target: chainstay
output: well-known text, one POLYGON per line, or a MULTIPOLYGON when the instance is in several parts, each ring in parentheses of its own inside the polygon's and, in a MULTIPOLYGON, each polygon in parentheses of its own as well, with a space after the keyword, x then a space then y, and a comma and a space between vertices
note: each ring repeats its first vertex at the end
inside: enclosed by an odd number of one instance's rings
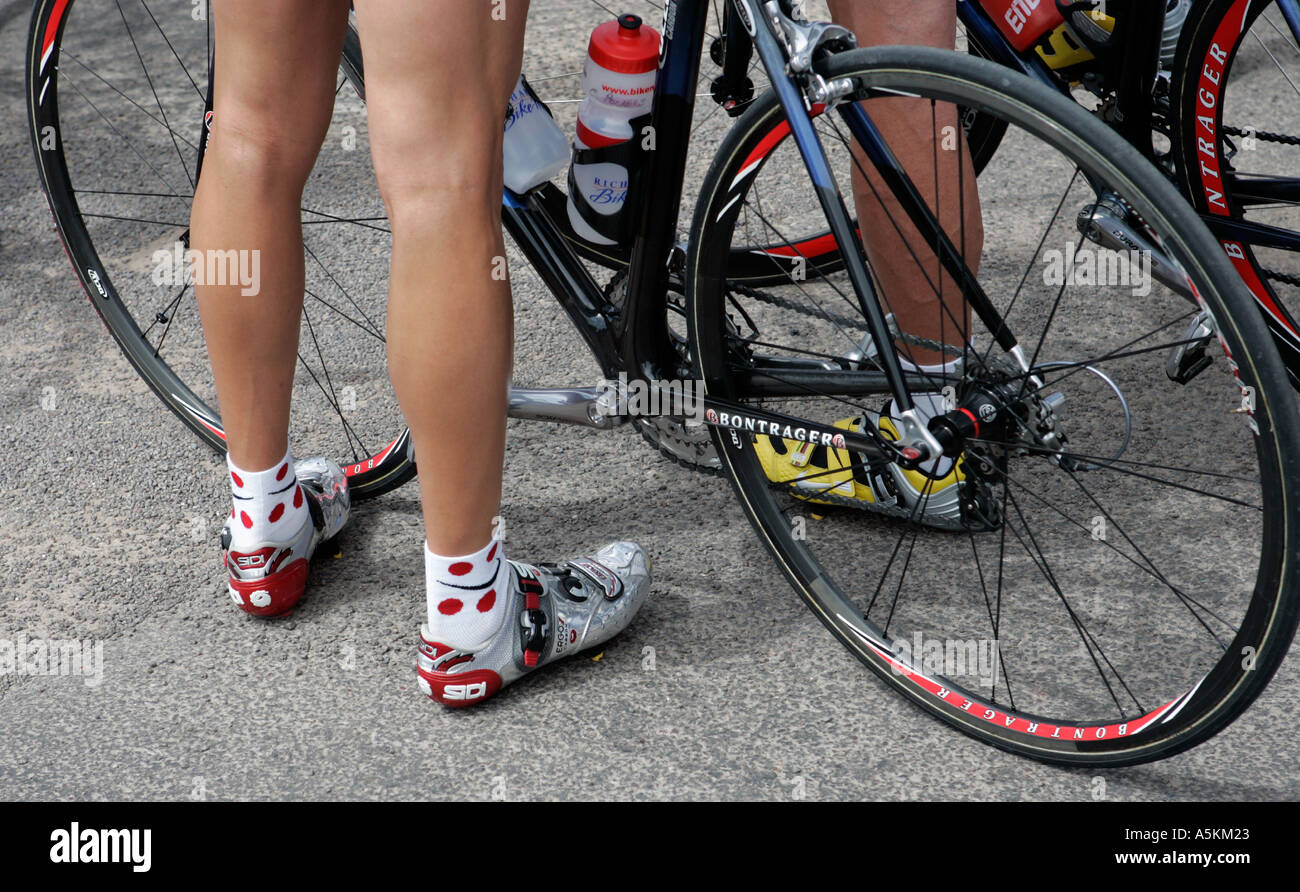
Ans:
MULTIPOLYGON (((728 289, 732 291, 771 305, 807 316, 822 319, 843 328, 854 328, 861 331, 868 331, 865 320, 849 317, 818 308, 810 308, 802 304, 739 282, 728 282, 728 289)), ((910 345, 956 357, 962 356, 963 352, 960 348, 937 341, 897 331, 894 339, 910 345)))

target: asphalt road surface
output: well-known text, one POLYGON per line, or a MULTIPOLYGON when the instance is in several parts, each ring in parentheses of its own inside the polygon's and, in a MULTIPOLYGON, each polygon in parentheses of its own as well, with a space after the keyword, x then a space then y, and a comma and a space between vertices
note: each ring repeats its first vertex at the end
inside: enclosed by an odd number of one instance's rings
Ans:
MULTIPOLYGON (((566 660, 471 711, 445 711, 416 689, 413 644, 424 609, 420 515, 414 486, 360 505, 335 557, 318 560, 309 597, 289 619, 262 623, 237 611, 226 594, 213 539, 227 500, 222 461, 165 411, 130 367, 91 310, 59 245, 33 167, 21 88, 27 2, 0 4, 0 538, 0 636, 102 641, 103 679, 0 675, 0 799, 267 799, 1078 800, 1083 801, 1300 799, 1300 738, 1295 733, 1300 686, 1294 655, 1246 715, 1209 743, 1162 763, 1104 773, 1048 767, 993 750, 926 717, 893 695, 832 639, 778 577, 722 480, 691 475, 661 460, 629 431, 608 434, 511 421, 504 511, 512 556, 556 559, 622 536, 643 542, 657 567, 652 599, 633 626, 595 657, 566 660)), ((599 373, 535 277, 516 281, 520 382, 591 384, 599 373)), ((580 60, 590 15, 568 23, 565 10, 586 0, 547 1, 528 38, 534 58, 580 60)))

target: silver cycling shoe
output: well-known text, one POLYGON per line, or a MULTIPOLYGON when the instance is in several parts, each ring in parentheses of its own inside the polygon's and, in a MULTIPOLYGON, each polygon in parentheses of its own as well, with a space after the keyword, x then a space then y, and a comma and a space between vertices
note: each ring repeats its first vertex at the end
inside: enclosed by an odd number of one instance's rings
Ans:
POLYGON ((419 688, 432 699, 447 706, 460 707, 478 704, 538 667, 600 645, 625 629, 647 598, 650 588, 650 561, 642 548, 632 542, 613 542, 593 554, 556 564, 531 565, 507 560, 511 575, 510 597, 505 620, 491 640, 472 650, 457 650, 433 640, 427 626, 422 626, 417 662, 419 688))
POLYGON ((351 501, 348 480, 340 466, 322 456, 296 461, 294 466, 298 479, 309 497, 308 506, 321 541, 327 541, 337 535, 346 524, 350 514, 351 501))
POLYGON ((258 616, 275 616, 285 613, 296 605, 305 591, 309 561, 319 544, 334 537, 346 524, 350 514, 350 496, 347 477, 339 466, 324 458, 311 458, 294 462, 295 479, 286 486, 286 490, 297 485, 305 496, 309 517, 298 531, 285 542, 269 542, 235 551, 231 550, 231 518, 227 519, 220 536, 223 563, 228 575, 228 591, 233 601, 245 612, 258 616))

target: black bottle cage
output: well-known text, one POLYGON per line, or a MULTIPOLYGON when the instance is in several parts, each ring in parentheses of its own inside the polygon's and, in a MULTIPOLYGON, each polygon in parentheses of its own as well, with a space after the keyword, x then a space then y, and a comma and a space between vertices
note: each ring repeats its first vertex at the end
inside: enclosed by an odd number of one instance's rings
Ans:
POLYGON ((644 146, 643 133, 652 120, 652 114, 647 114, 630 121, 634 136, 629 140, 608 147, 580 149, 575 144, 568 179, 568 189, 580 217, 597 233, 619 244, 626 244, 631 237, 632 215, 627 211, 638 199, 649 152, 644 146), (628 173, 627 195, 622 211, 611 215, 600 214, 580 196, 575 174, 575 164, 588 165, 610 163, 623 167, 628 173))

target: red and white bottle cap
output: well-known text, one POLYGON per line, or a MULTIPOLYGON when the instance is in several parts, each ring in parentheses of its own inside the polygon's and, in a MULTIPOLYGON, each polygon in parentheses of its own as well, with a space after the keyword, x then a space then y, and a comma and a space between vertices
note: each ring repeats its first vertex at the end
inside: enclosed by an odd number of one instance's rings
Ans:
POLYGON ((596 28, 591 37, 589 47, 589 56, 593 62, 608 71, 624 74, 642 74, 657 69, 660 44, 660 36, 654 28, 644 27, 640 16, 625 14, 596 28))

